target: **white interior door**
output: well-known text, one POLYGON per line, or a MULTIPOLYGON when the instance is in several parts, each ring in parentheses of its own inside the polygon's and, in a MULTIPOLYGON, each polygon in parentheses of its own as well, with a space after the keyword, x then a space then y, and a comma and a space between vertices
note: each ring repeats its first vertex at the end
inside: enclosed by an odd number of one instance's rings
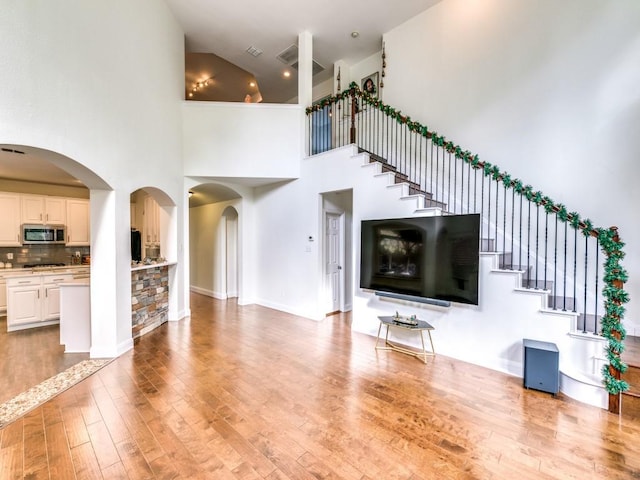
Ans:
POLYGON ((343 215, 334 213, 326 213, 325 222, 326 226, 325 239, 325 254, 326 262, 325 269, 328 313, 335 312, 341 310, 341 303, 344 279, 343 262, 344 253, 342 248, 343 242, 343 215))

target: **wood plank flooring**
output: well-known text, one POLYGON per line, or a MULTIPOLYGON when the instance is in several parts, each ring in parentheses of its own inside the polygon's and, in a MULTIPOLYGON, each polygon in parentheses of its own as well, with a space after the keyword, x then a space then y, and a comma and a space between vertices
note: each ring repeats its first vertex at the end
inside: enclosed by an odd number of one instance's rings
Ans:
POLYGON ((54 325, 11 332, 7 332, 6 315, 0 318, 0 350, 2 357, 0 364, 0 403, 5 402, 24 391, 90 357, 87 353, 64 354, 64 345, 60 345, 59 336, 59 325, 54 325))
POLYGON ((0 431, 0 479, 115 479, 328 479, 543 479, 640 478, 640 420, 623 418, 564 398, 522 388, 522 380, 442 356, 431 358, 427 364, 395 352, 375 352, 373 337, 351 332, 348 315, 334 315, 319 323, 257 306, 242 306, 193 294, 191 319, 164 325, 136 341, 135 348, 95 374, 0 431))

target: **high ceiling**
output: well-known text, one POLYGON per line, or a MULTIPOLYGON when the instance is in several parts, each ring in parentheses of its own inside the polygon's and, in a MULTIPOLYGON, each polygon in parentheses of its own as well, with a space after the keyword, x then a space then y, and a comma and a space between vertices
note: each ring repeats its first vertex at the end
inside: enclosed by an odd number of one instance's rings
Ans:
MULTIPOLYGON (((241 91, 228 97, 241 101, 249 83, 256 79, 262 100, 266 102, 285 102, 297 96, 297 76, 295 70, 277 58, 280 53, 297 43, 298 35, 305 30, 313 35, 313 59, 326 69, 314 76, 314 85, 331 77, 333 64, 339 59, 350 63, 357 62, 380 50, 383 34, 442 0, 403 0, 396 2, 385 0, 326 0, 322 2, 308 2, 296 0, 279 0, 275 8, 272 1, 242 0, 234 2, 215 0, 165 0, 185 32, 186 50, 191 53, 211 54, 219 68, 228 67, 225 88, 236 82, 241 84, 241 91), (263 51, 256 58, 246 52, 250 46, 263 51), (293 74, 288 79, 282 76, 286 68, 293 74), (359 32, 355 39, 351 32, 359 32)), ((78 186, 78 180, 57 167, 33 154, 0 151, 0 178, 36 182, 78 186)), ((200 78, 206 70, 201 56, 190 56, 185 77, 191 79, 200 78)))
MULTIPOLYGON (((322 2, 311 2, 296 0, 279 0, 275 3, 256 0, 243 0, 234 2, 215 0, 166 0, 185 33, 187 52, 200 53, 212 53, 255 76, 264 102, 283 103, 297 96, 297 78, 296 71, 276 57, 297 42, 298 35, 305 30, 313 35, 313 59, 325 69, 314 77, 314 85, 331 77, 333 65, 338 59, 353 63, 368 57, 381 49, 383 34, 442 0, 404 0, 393 2, 386 0, 326 0, 322 2), (247 52, 251 46, 263 52, 256 58, 247 52), (282 77, 286 68, 293 74, 288 78, 282 77), (354 39, 351 32, 358 32, 358 36, 354 39)), ((196 77, 196 72, 187 72, 187 76, 196 77)))

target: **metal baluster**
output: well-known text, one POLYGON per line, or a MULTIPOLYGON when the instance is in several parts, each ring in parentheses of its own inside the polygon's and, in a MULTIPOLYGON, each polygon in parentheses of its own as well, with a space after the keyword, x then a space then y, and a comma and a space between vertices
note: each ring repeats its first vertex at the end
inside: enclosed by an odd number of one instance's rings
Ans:
POLYGON ((573 307, 572 311, 575 312, 577 311, 577 237, 578 229, 574 228, 574 264, 573 287, 573 307))
MULTIPOLYGON (((433 180, 433 152, 434 148, 433 139, 431 138, 431 152, 430 173, 430 189, 429 193, 431 194, 431 199, 435 198, 434 197, 433 180)), ((430 199, 430 201, 430 207, 432 204, 430 199)))
POLYGON ((520 193, 519 218, 519 243, 518 241, 519 249, 518 247, 519 253, 518 270, 522 270, 522 218, 523 198, 522 193, 520 193))
POLYGON ((471 179, 470 180, 471 174, 471 164, 468 165, 467 187, 467 213, 470 213, 470 207, 471 179))
POLYGON ((587 333, 586 326, 587 320, 586 322, 587 316, 586 308, 587 304, 587 286, 588 264, 588 241, 589 237, 585 234, 585 250, 584 273, 584 295, 583 312, 584 320, 583 333, 587 333))
POLYGON ((568 222, 564 221, 564 250, 563 277, 564 275, 563 284, 563 311, 566 311, 566 299, 567 277, 567 240, 568 234, 567 227, 568 222))
POLYGON ((528 201, 528 208, 527 231, 527 263, 526 288, 531 288, 530 279, 530 242, 531 220, 531 201, 528 201))
POLYGON ((439 152, 440 150, 438 146, 436 146, 436 150, 435 169, 435 186, 434 198, 437 202, 439 200, 438 193, 438 187, 439 181, 438 183, 439 169, 439 152))
POLYGON ((599 334, 597 324, 598 326, 598 285, 599 263, 599 240, 596 236, 596 247, 595 270, 595 279, 594 308, 594 332, 597 336, 599 334))
MULTIPOLYGON (((464 178, 465 166, 465 162, 461 160, 460 159, 461 167, 461 195, 460 199, 461 209, 461 213, 465 213, 464 211, 464 184, 465 182, 464 178)), ((468 210, 466 213, 469 213, 468 210)))
POLYGON ((491 177, 488 177, 487 182, 489 185, 489 192, 487 192, 487 203, 488 201, 487 208, 487 251, 493 252, 493 247, 492 249, 493 244, 491 242, 491 177))
POLYGON ((549 215, 545 208, 545 228, 544 251, 544 283, 543 288, 547 291, 547 278, 548 256, 548 219, 549 215))
MULTIPOLYGON (((447 151, 448 155, 448 165, 447 172, 448 176, 447 197, 447 210, 450 212, 455 213, 455 205, 454 203, 453 210, 451 210, 451 153, 447 151)), ((445 151, 447 150, 443 150, 443 156, 445 151)))
POLYGON ((539 260, 538 262, 539 254, 539 206, 540 205, 536 204, 536 217, 535 250, 535 289, 538 289, 538 270, 539 260))
MULTIPOLYGON (((445 197, 445 152, 443 147, 439 146, 438 149, 442 154, 442 175, 441 194, 440 198, 442 205, 443 211, 444 209, 445 197)), ((447 207, 448 209, 448 205, 447 203, 447 207)))
POLYGON ((502 269, 506 264, 506 229, 507 207, 507 185, 503 182, 504 191, 503 192, 503 250, 503 256, 502 269))
MULTIPOLYGON (((484 177, 484 171, 481 171, 480 174, 481 185, 480 208, 480 239, 484 239, 483 233, 484 221, 484 177)), ((487 251, 485 250, 483 249, 483 251, 487 251)))
POLYGON ((419 150, 418 153, 419 165, 420 163, 419 170, 420 174, 418 176, 419 183, 421 192, 426 190, 426 168, 424 175, 425 185, 423 188, 423 183, 422 179, 423 177, 422 173, 423 169, 423 161, 422 163, 423 157, 422 152, 423 152, 422 148, 423 142, 423 137, 420 133, 417 137, 419 150))
POLYGON ((557 293, 557 263, 558 241, 558 216, 556 212, 556 219, 554 233, 554 265, 553 296, 553 309, 556 309, 557 293))
POLYGON ((514 237, 515 215, 515 189, 512 189, 512 203, 511 214, 512 212, 511 219, 511 256, 510 269, 513 270, 514 252, 514 241, 515 235, 514 237))
MULTIPOLYGON (((474 210, 473 208, 474 213, 479 213, 477 209, 477 184, 478 168, 474 169, 474 210)), ((482 223, 482 218, 481 221, 482 223)))
POLYGON ((496 180, 496 200, 495 221, 495 241, 495 251, 497 252, 499 251, 498 242, 499 244, 498 237, 498 227, 499 219, 498 221, 499 209, 499 182, 497 178, 496 180))

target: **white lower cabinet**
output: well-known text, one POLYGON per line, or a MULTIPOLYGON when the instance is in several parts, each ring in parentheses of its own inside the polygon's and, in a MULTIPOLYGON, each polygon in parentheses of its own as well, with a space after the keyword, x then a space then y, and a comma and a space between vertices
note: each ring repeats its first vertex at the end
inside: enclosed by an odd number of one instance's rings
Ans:
POLYGON ((6 314, 7 304, 7 295, 6 282, 4 278, 0 278, 0 315, 5 314, 6 314))
POLYGON ((53 275, 27 275, 7 279, 7 330, 11 331, 48 325, 58 323, 60 314, 60 308, 59 283, 70 281, 74 276, 69 273, 53 275))

